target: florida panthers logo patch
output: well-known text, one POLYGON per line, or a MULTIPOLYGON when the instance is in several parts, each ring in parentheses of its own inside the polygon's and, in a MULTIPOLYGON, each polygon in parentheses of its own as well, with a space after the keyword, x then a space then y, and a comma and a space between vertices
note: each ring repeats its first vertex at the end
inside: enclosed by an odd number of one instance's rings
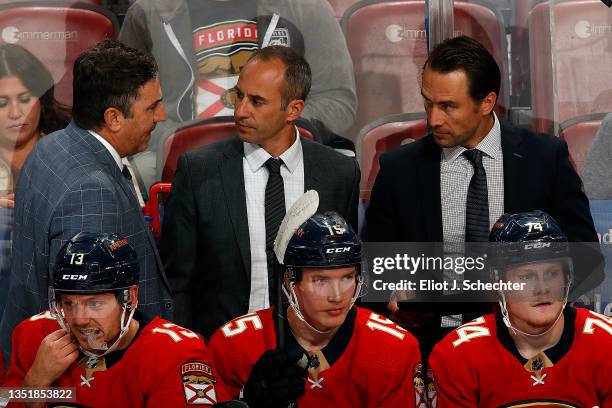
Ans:
POLYGON ((217 401, 215 386, 216 380, 213 374, 212 367, 208 364, 201 362, 187 362, 181 366, 181 376, 186 400, 187 404, 196 405, 214 405, 217 401))
POLYGON ((414 405, 418 408, 437 408, 437 394, 434 383, 434 376, 432 370, 428 368, 426 377, 423 376, 422 367, 421 363, 416 365, 414 372, 413 380, 415 391, 416 404, 414 405))

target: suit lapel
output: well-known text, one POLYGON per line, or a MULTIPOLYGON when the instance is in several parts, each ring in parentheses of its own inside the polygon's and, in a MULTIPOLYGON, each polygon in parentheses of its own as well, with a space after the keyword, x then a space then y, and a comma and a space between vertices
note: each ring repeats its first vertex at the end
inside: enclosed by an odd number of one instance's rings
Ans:
MULTIPOLYGON (((135 208, 140 208, 140 204, 137 199, 134 191, 121 172, 117 164, 109 151, 92 135, 86 130, 79 127, 74 122, 69 125, 77 139, 77 143, 87 147, 93 154, 93 156, 107 171, 124 192, 130 203, 135 208)), ((157 269, 159 271, 168 291, 170 291, 170 286, 168 281, 157 249, 157 245, 152 235, 149 227, 144 220, 142 215, 141 220, 145 234, 154 253, 157 269)))
POLYGON ((326 169, 326 165, 320 161, 317 161, 315 156, 312 151, 311 146, 312 141, 302 138, 301 139, 303 152, 304 170, 304 191, 313 190, 319 192, 320 199, 329 196, 321 191, 326 189, 326 185, 321 181, 325 179, 326 169))
POLYGON ((516 133, 512 127, 504 121, 500 119, 501 133, 501 138, 503 157, 504 179, 504 212, 509 213, 516 213, 522 208, 521 201, 522 194, 521 191, 521 182, 526 180, 527 175, 526 156, 527 152, 525 152, 521 145, 524 136, 516 133))
POLYGON ((430 135, 424 142, 424 155, 417 167, 417 182, 419 186, 418 191, 422 192, 422 201, 424 218, 424 222, 426 233, 426 241, 433 242, 441 242, 443 238, 441 200, 440 173, 440 161, 441 159, 439 147, 435 145, 430 135))
POLYGON ((92 135, 86 130, 79 127, 75 124, 71 123, 71 127, 77 139, 77 142, 82 146, 86 146, 93 154, 94 159, 100 163, 107 171, 121 188, 129 199, 131 203, 137 207, 141 206, 140 205, 131 186, 122 174, 118 166, 110 152, 92 135))
POLYGON ((226 160, 222 160, 220 164, 220 170, 224 195, 234 233, 236 238, 246 274, 249 280, 251 272, 250 245, 245 189, 243 167, 243 148, 242 143, 236 138, 232 143, 228 144, 224 152, 226 160))

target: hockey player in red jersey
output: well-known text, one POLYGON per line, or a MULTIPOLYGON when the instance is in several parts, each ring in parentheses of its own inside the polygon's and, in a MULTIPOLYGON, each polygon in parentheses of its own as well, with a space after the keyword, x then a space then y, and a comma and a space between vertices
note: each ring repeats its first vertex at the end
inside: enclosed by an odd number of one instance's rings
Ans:
POLYGON ((230 391, 231 398, 241 395, 251 408, 296 406, 301 407, 415 407, 415 391, 413 379, 420 356, 417 342, 412 335, 389 320, 365 309, 353 306, 362 289, 361 262, 361 243, 349 225, 336 213, 315 214, 319 198, 312 190, 301 197, 287 213, 276 238, 274 250, 284 272, 283 291, 290 305, 284 308, 281 320, 277 321, 277 308, 271 308, 237 318, 223 326, 213 335, 209 344, 219 379, 230 391))
POLYGON ((437 397, 430 405, 440 407, 612 407, 612 319, 585 309, 566 307, 567 298, 573 275, 573 264, 569 254, 567 239, 554 219, 541 211, 511 215, 505 214, 494 224, 489 240, 496 243, 491 251, 493 278, 524 284, 522 290, 500 292, 501 313, 483 316, 458 328, 435 347, 430 357, 437 397))
MULTIPOLYGON (((64 245, 57 256, 49 296, 50 310, 25 320, 14 329, 12 360, 4 387, 74 387, 76 400, 59 404, 63 407, 174 407, 196 405, 211 405, 224 396, 216 381, 216 374, 209 353, 201 339, 195 333, 157 317, 149 317, 137 311, 139 265, 136 253, 126 240, 115 234, 96 234, 80 233, 64 245)), ((44 403, 28 402, 28 406, 44 406, 44 403)), ((21 401, 12 400, 16 406, 21 401)))

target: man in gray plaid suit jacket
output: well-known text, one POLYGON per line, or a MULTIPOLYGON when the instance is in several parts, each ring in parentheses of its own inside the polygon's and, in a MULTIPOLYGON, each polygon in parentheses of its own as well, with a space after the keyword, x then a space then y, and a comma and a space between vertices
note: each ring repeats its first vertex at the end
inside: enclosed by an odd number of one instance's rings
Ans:
POLYGON ((138 253, 141 268, 139 302, 139 310, 171 319, 172 305, 169 286, 152 237, 144 220, 127 170, 121 158, 145 150, 156 123, 166 119, 157 73, 157 65, 152 57, 115 41, 106 40, 83 54, 75 61, 73 89, 73 122, 66 128, 46 136, 37 144, 24 165, 16 189, 15 224, 11 280, 8 300, 0 328, 0 335, 5 361, 9 363, 11 334, 14 327, 26 318, 48 308, 48 286, 56 255, 63 244, 78 232, 116 232, 125 236, 138 253))

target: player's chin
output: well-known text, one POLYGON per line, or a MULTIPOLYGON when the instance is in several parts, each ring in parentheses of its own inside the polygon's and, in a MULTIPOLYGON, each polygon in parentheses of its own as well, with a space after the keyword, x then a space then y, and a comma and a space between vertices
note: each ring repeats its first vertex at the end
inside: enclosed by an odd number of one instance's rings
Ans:
POLYGON ((336 309, 328 309, 321 313, 319 319, 322 325, 327 326, 328 329, 333 329, 337 327, 341 326, 345 319, 348 312, 347 307, 341 307, 336 309))
POLYGON ((552 304, 547 306, 541 306, 537 309, 532 311, 530 314, 530 322, 532 326, 536 327, 547 328, 554 324, 562 310, 561 306, 552 304))

